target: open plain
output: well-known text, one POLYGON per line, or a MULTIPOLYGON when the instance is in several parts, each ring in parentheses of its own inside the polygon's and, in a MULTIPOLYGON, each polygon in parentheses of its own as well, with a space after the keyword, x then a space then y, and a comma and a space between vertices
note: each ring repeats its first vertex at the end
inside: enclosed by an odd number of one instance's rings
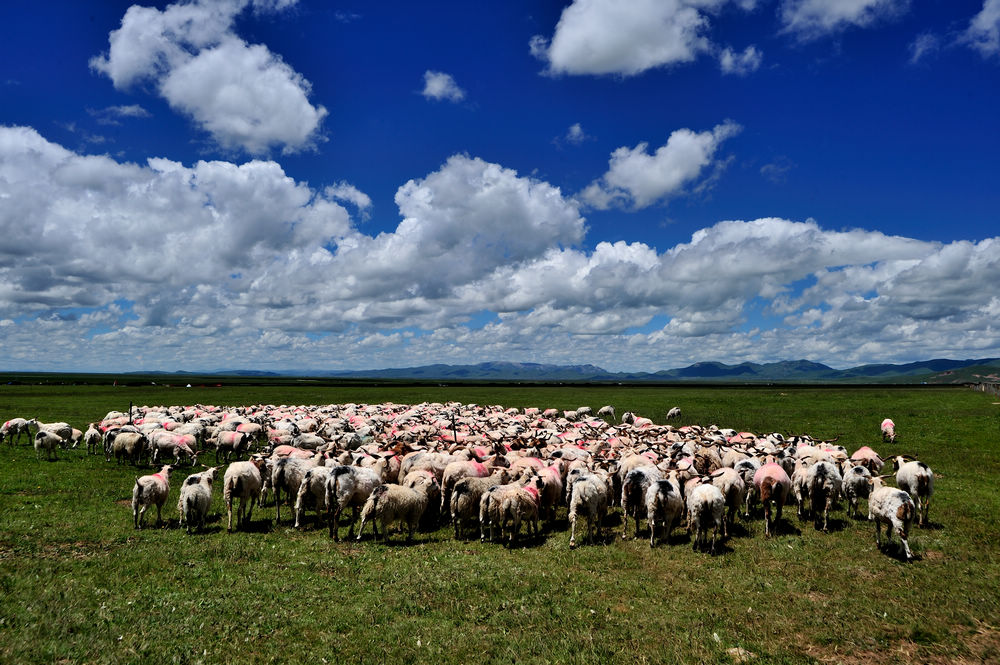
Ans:
POLYGON ((842 504, 831 516, 828 534, 786 508, 775 537, 766 539, 760 511, 738 522, 715 556, 693 549, 682 528, 655 550, 643 538, 621 541, 619 508, 606 521, 613 538, 570 550, 565 506, 558 513, 555 528, 512 548, 476 540, 456 541, 449 527, 419 532, 413 543, 395 542, 335 542, 310 518, 302 530, 293 529, 285 511, 277 525, 273 505, 255 510, 250 530, 227 534, 220 485, 216 489, 206 531, 190 535, 177 526, 176 496, 189 467, 178 468, 164 512, 168 528, 133 530, 130 498, 135 476, 150 473, 152 467, 119 466, 81 448, 58 451, 58 461, 38 460, 29 444, 0 447, 0 662, 197 663, 335 662, 716 663, 972 663, 1000 661, 1000 556, 997 489, 1000 485, 1000 407, 993 396, 958 387, 875 387, 381 386, 261 384, 184 388, 147 385, 6 385, 0 388, 0 421, 15 417, 68 422, 81 430, 110 411, 141 405, 206 404, 216 405, 458 402, 563 409, 610 404, 662 423, 670 407, 682 407, 682 424, 714 425, 760 433, 805 434, 838 441, 851 451, 868 444, 884 456, 908 453, 927 463, 938 474, 928 525, 909 534, 916 560, 907 564, 894 548, 878 550, 871 522, 849 518, 842 504), (894 445, 881 442, 878 423, 893 417, 899 437, 894 445))

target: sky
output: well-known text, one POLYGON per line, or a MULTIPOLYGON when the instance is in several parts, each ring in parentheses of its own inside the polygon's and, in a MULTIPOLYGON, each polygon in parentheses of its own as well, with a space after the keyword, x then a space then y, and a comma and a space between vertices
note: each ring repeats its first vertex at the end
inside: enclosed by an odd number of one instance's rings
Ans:
POLYGON ((656 371, 708 360, 730 363, 806 359, 842 368, 868 363, 1000 356, 1000 0, 575 0, 571 2, 332 2, 313 0, 223 0, 148 4, 6 1, 0 8, 0 371, 340 370, 500 361, 597 365, 612 371, 656 371))

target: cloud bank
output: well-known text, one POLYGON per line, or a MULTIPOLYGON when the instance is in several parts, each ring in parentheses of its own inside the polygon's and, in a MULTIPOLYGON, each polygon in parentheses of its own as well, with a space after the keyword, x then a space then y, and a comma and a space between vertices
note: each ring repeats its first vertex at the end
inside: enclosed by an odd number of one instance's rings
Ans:
POLYGON ((617 371, 669 367, 707 358, 728 361, 805 357, 836 366, 924 358, 930 352, 965 358, 1000 353, 1000 299, 994 287, 1000 278, 1000 237, 941 244, 859 229, 829 230, 814 222, 774 218, 722 221, 695 232, 688 241, 660 250, 640 242, 603 242, 584 250, 587 228, 578 202, 551 184, 466 154, 452 156, 435 171, 401 185, 394 198, 402 220, 394 230, 370 236, 355 223, 371 199, 344 181, 319 188, 294 181, 273 161, 179 163, 157 157, 141 165, 72 152, 24 126, 0 129, 0 317, 5 369, 212 369, 228 366, 292 369, 360 368, 503 358, 567 363, 585 360, 617 371))

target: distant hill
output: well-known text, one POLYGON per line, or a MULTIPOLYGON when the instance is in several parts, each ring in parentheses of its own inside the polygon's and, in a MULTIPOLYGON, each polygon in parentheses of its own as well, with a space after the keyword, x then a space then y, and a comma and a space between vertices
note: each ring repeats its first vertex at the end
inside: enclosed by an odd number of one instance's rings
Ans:
POLYGON ((654 372, 610 372, 594 365, 557 365, 532 363, 490 362, 469 365, 437 364, 417 367, 354 371, 323 372, 322 376, 352 378, 444 380, 614 382, 670 382, 703 381, 744 383, 774 382, 857 383, 883 382, 890 383, 944 383, 994 381, 1000 373, 1000 358, 970 360, 937 359, 897 365, 889 364, 866 365, 843 370, 836 370, 826 365, 805 360, 783 361, 763 364, 741 363, 736 365, 714 362, 699 362, 686 367, 654 372))

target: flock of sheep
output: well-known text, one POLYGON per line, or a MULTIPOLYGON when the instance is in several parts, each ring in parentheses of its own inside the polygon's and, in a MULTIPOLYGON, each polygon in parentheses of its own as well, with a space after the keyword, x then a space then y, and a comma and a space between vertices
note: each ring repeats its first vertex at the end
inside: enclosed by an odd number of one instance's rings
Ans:
MULTIPOLYGON (((645 518, 651 548, 683 524, 692 535, 692 545, 715 553, 718 537, 726 538, 739 512, 748 520, 756 504, 761 506, 768 537, 786 504, 795 504, 799 518, 811 517, 818 529, 827 530, 829 511, 843 498, 851 515, 859 516, 859 500, 866 499, 880 549, 882 525, 887 525, 887 540, 897 535, 907 560, 913 557, 907 540, 912 520, 925 524, 935 477, 927 464, 900 456, 893 458, 896 488, 884 484, 883 458, 867 445, 849 454, 845 447, 803 435, 757 434, 716 427, 660 425, 629 412, 616 419, 613 407, 564 411, 454 403, 407 405, 387 403, 315 406, 189 407, 137 407, 129 413, 111 412, 83 432, 65 424, 13 418, 0 426, 0 442, 18 443, 26 433, 38 453, 85 444, 88 452, 135 465, 171 460, 156 472, 136 478, 132 494, 133 526, 141 529, 147 509, 155 505, 158 525, 170 493, 171 472, 184 463, 197 466, 199 457, 214 451, 216 464, 224 464, 223 493, 230 532, 236 505, 236 529, 249 526, 254 507, 273 503, 280 523, 282 504, 289 503, 297 529, 310 507, 338 541, 346 518, 347 537, 360 539, 369 522, 376 540, 398 523, 410 539, 421 524, 432 527, 450 519, 456 539, 477 526, 481 540, 517 541, 522 527, 537 536, 541 520, 550 529, 560 505, 568 508, 571 547, 576 547, 578 520, 585 519, 588 543, 601 536, 609 511, 620 506, 623 538, 638 536, 645 518)), ((218 474, 218 466, 188 475, 181 485, 177 507, 181 522, 190 531, 205 527, 218 474)), ((883 441, 895 441, 895 425, 887 418, 881 425, 883 441)), ((682 416, 676 407, 667 414, 668 423, 682 416)))

